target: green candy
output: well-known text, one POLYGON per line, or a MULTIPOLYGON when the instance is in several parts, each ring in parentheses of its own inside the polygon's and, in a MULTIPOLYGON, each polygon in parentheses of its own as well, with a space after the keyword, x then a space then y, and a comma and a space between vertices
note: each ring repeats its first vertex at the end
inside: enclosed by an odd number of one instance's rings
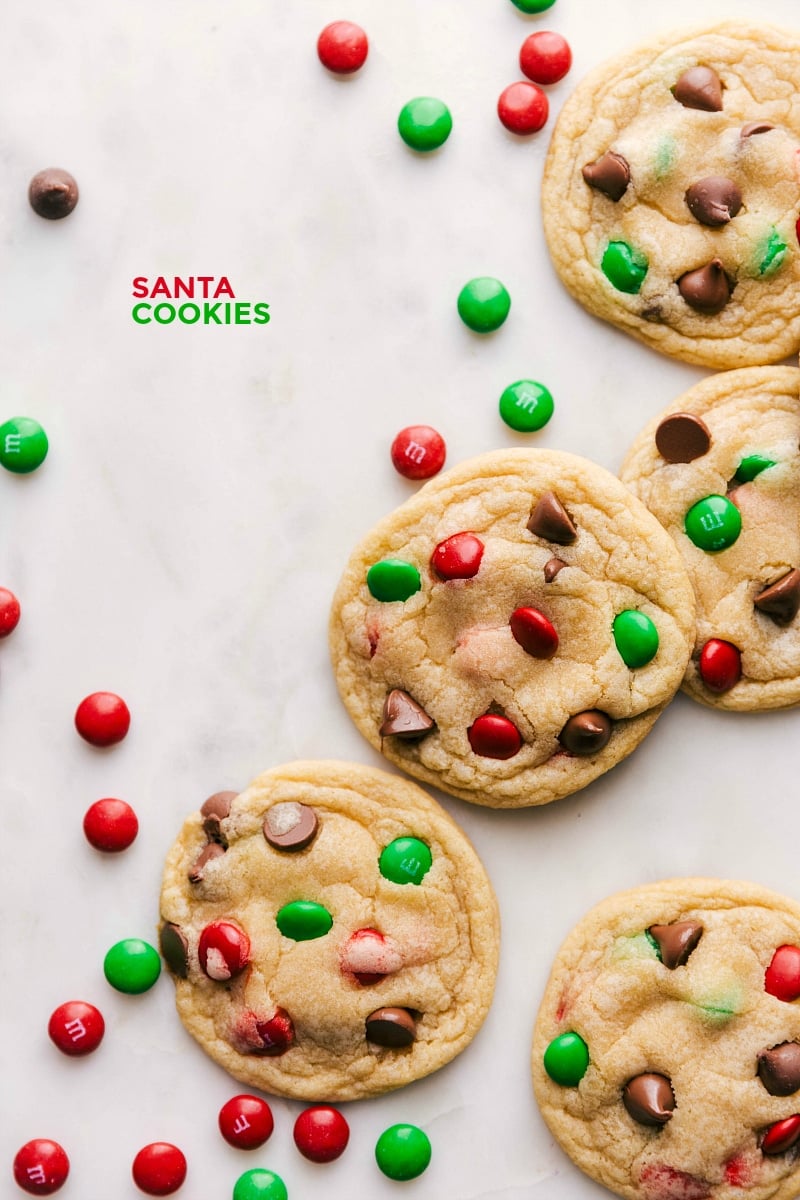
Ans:
POLYGON ((652 620, 642 612, 632 609, 623 611, 616 616, 613 623, 613 634, 616 647, 626 666, 633 669, 641 667, 652 661, 658 651, 659 643, 658 631, 652 620))
POLYGON ((576 1032, 568 1032, 557 1036, 551 1041, 544 1053, 543 1062, 547 1074, 559 1085, 567 1087, 576 1087, 588 1069, 590 1060, 588 1048, 584 1040, 576 1032))
POLYGON ((556 0, 512 0, 512 3, 521 11, 527 14, 534 14, 542 12, 553 6, 556 0))
POLYGON ((402 837, 394 840, 385 847, 379 858, 379 869, 383 877, 397 884, 419 884, 432 866, 432 854, 427 844, 414 837, 402 837))
POLYGON ((276 923, 281 933, 286 937, 296 941, 314 940, 325 935, 332 927, 333 919, 330 913, 324 906, 312 901, 297 900, 284 906, 276 914, 276 923))
POLYGON ((684 526, 686 534, 697 547, 707 552, 718 552, 731 546, 739 536, 742 524, 741 515, 737 507, 728 499, 720 495, 709 495, 691 507, 686 514, 684 526))
POLYGON ((379 1169, 388 1177, 396 1181, 405 1181, 413 1179, 422 1174, 430 1163, 432 1150, 430 1141, 425 1133, 419 1128, 409 1124, 397 1124, 388 1128, 380 1135, 375 1148, 375 1156, 379 1169))
POLYGON ((120 941, 111 947, 105 957, 103 967, 105 976, 110 985, 120 992, 131 994, 140 994, 150 989, 158 979, 161 969, 160 957, 154 947, 142 939, 130 938, 120 941))
POLYGON ((654 162, 656 177, 660 179, 667 175, 671 169, 675 161, 677 154, 677 144, 674 138, 668 135, 660 140, 657 147, 654 162))
POLYGON ((611 284, 619 291, 630 294, 638 293, 646 276, 649 264, 647 257, 625 242, 612 240, 607 246, 601 262, 601 268, 611 284))
POLYGON ((644 935, 659 961, 663 961, 662 956, 661 948, 656 938, 651 934, 649 930, 645 930, 644 935))
POLYGON ((281 1177, 269 1170, 261 1168, 256 1168, 247 1171, 241 1175, 234 1185, 233 1194, 233 1200, 288 1200, 288 1192, 286 1186, 281 1177))
POLYGON ((7 470, 20 474, 31 473, 43 463, 48 451, 48 438, 42 426, 32 418, 24 417, 14 417, 0 425, 0 462, 7 470))
POLYGON ((788 251, 788 246, 777 230, 773 226, 768 237, 759 247, 757 251, 758 263, 758 271, 761 276, 769 275, 775 273, 783 263, 788 251))
POLYGON ((412 149, 422 152, 428 152, 439 148, 448 138, 452 129, 452 117, 448 108, 441 100, 430 97, 418 97, 407 102, 401 110, 398 119, 398 130, 403 141, 412 149))
POLYGON ((387 559, 372 565, 367 574, 367 586, 372 596, 381 602, 405 601, 421 589, 421 580, 419 570, 412 564, 398 559, 387 559))
POLYGON ((468 282, 462 289, 458 297, 457 304, 458 312, 463 322, 473 331, 479 333, 489 333, 499 328, 507 318, 511 304, 510 294, 500 281, 492 277, 476 277, 468 282))
POLYGON ((554 409, 553 397, 548 389, 538 382, 531 380, 520 380, 508 386, 503 392, 499 401, 499 410, 502 420, 511 428, 519 432, 531 432, 539 430, 551 419, 554 409))
POLYGON ((742 459, 734 476, 735 482, 742 483, 750 482, 763 471, 776 465, 775 461, 759 454, 753 454, 742 459))

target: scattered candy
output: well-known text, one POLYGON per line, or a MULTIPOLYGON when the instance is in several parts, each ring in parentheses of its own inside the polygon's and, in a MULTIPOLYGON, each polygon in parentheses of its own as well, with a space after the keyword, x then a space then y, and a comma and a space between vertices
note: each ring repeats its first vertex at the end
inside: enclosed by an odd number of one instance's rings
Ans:
POLYGON ((274 1124, 272 1112, 268 1103, 259 1097, 247 1094, 242 1094, 233 1097, 221 1107, 218 1118, 220 1132, 228 1143, 238 1149, 251 1150, 259 1147, 267 1141, 273 1132, 274 1124))
POLYGON ((157 1142, 145 1146, 137 1154, 132 1165, 132 1173, 134 1181, 139 1188, 148 1195, 159 1196, 171 1195, 181 1187, 186 1177, 187 1169, 186 1158, 179 1148, 169 1143, 157 1142))
POLYGON ((32 1195, 43 1196, 52 1194, 62 1187, 69 1173, 69 1160, 63 1148, 56 1142, 49 1139, 36 1138, 23 1145, 14 1158, 13 1171, 16 1183, 25 1191, 32 1195))
POLYGON ((789 944, 784 944, 777 948, 765 973, 765 991, 782 1001, 790 1003, 800 998, 800 947, 789 944))
POLYGON ((790 1096, 800 1089, 800 1045, 796 1042, 785 1042, 775 1047, 761 1052, 758 1056, 758 1076, 769 1094, 777 1096, 790 1096))
POLYGON ((368 589, 373 597, 381 602, 405 601, 421 589, 420 573, 414 565, 401 560, 387 559, 374 564, 368 571, 366 580, 368 589))
POLYGON ((493 277, 477 277, 468 282, 459 293, 457 304, 458 312, 463 322, 474 332, 483 333, 493 332, 503 324, 509 313, 511 302, 509 294, 501 282, 493 277))
POLYGON ((703 933, 703 926, 697 921, 683 921, 664 925, 654 924, 647 931, 647 935, 655 944, 658 956, 665 967, 671 970, 684 965, 698 944, 703 933))
POLYGON ((381 1134, 376 1144, 375 1155, 378 1166, 385 1176, 397 1181, 404 1181, 416 1178, 423 1173, 430 1163, 431 1155, 431 1144, 426 1134, 419 1128, 408 1124, 395 1124, 381 1134))
POLYGON ((762 591, 754 598, 754 606, 780 625, 789 624, 800 610, 800 570, 794 568, 762 591))
POLYGON ((388 694, 385 700, 382 713, 382 722, 378 731, 381 737, 394 736, 407 740, 418 739, 435 729, 435 722, 409 694, 400 689, 393 689, 388 694))
POLYGON ((614 619, 612 629, 616 647, 626 666, 633 670, 639 668, 650 662, 656 656, 659 645, 659 633, 654 623, 646 614, 631 608, 620 613, 614 619))
POLYGON ((431 558, 431 569, 440 580, 471 579, 478 573, 484 551, 484 543, 471 532, 460 532, 439 543, 435 548, 431 558))
POLYGON ((572 544, 577 535, 577 530, 571 518, 557 497, 551 491, 542 495, 532 511, 526 528, 536 536, 560 545, 572 544))
POLYGON ((552 658, 557 650, 559 642, 558 634, 551 622, 539 610, 529 607, 520 607, 512 614, 509 623, 514 640, 532 657, 545 660, 552 658))
POLYGON ((544 11, 552 7, 556 0, 512 0, 512 3, 521 11, 527 14, 536 14, 544 11))
POLYGON ((452 129, 452 117, 448 108, 441 100, 431 97, 418 97, 406 103, 401 110, 398 119, 398 130, 402 139, 410 148, 422 152, 428 152, 436 149, 445 143, 452 129))
POLYGON ((348 1123, 342 1114, 334 1108, 327 1106, 314 1106, 303 1111, 298 1117, 295 1123, 293 1133, 295 1144, 302 1155, 311 1161, 318 1163, 327 1163, 339 1158, 347 1146, 350 1132, 348 1123))
POLYGON ((127 705, 118 695, 108 692, 97 692, 89 695, 82 700, 76 711, 74 720, 76 728, 81 737, 94 746, 103 747, 118 743, 125 737, 129 729, 131 717, 127 705))
POLYGON ((79 197, 78 186, 73 176, 64 170, 57 168, 48 168, 37 173, 30 182, 28 194, 30 205, 38 215, 50 220, 62 219, 70 214, 77 204, 79 197))
POLYGON ((123 851, 131 845, 138 833, 138 820, 132 807, 123 800, 112 798, 104 798, 93 803, 86 812, 83 822, 83 828, 86 838, 94 848, 107 853, 115 853, 123 851))
POLYGON ((282 907, 276 915, 276 923, 282 935, 296 941, 314 940, 327 934, 333 924, 333 919, 330 913, 324 906, 312 901, 296 900, 282 907))
POLYGON ((670 463, 687 463, 705 455, 711 447, 711 434, 701 418, 689 413, 676 413, 664 418, 660 423, 656 431, 655 438, 656 447, 663 458, 670 463))
POLYGON ((0 425, 0 463, 8 470, 17 474, 27 474, 37 469, 43 462, 47 454, 49 445, 47 436, 41 425, 34 419, 22 416, 11 418, 0 425))
POLYGON ((288 1200, 288 1192, 282 1179, 272 1171, 260 1168, 256 1168, 246 1172, 239 1177, 234 1186, 232 1200, 288 1200))
POLYGON ((570 717, 563 727, 559 736, 559 741, 564 749, 577 756, 590 756, 602 750, 609 742, 612 730, 612 722, 606 714, 596 710, 587 710, 570 717))
POLYGON ((673 96, 683 107, 713 112, 722 110, 722 85, 719 77, 713 69, 705 66, 695 66, 684 71, 672 89, 673 96))
POLYGON ((546 95, 534 82, 518 81, 505 88, 498 99, 497 107, 498 117, 506 129, 517 135, 527 135, 540 131, 546 123, 549 115, 549 103, 546 95))
POLYGON ((48 1035, 57 1047, 65 1054, 71 1057, 79 1057, 87 1055, 97 1049, 104 1035, 105 1027, 103 1016, 97 1008, 88 1002, 80 1001, 68 1001, 56 1008, 50 1018, 48 1025, 48 1035))
POLYGON ((776 1155, 784 1153, 797 1143, 800 1138, 800 1115, 795 1114, 768 1127, 763 1136, 761 1147, 762 1153, 766 1155, 776 1155))
POLYGON ((622 1097, 624 1106, 631 1117, 639 1123, 648 1126, 663 1126, 671 1119, 675 1106, 675 1099, 670 1080, 661 1074, 653 1073, 643 1073, 631 1079, 623 1089, 622 1097))
POLYGON ((413 425, 405 428, 398 433, 391 446, 391 459, 396 470, 406 478, 414 480, 427 479, 438 473, 444 465, 446 454, 446 446, 444 440, 436 430, 426 425, 413 425))
POLYGON ((685 532, 695 546, 709 553, 721 551, 731 546, 738 539, 742 526, 742 519, 738 508, 726 497, 720 495, 712 494, 695 503, 686 513, 684 524, 685 532))
POLYGON ((543 1064, 547 1073, 557 1084, 567 1087, 576 1087, 588 1069, 590 1059, 587 1044, 576 1032, 572 1031, 557 1035, 549 1044, 544 1054, 543 1064))
POLYGON ((520 380, 508 386, 503 392, 499 401, 499 410, 502 420, 511 428, 518 432, 533 432, 539 430, 551 419, 554 409, 553 397, 548 389, 538 382, 531 380, 520 380))
POLYGON ((110 985, 120 992, 131 994, 140 994, 150 989, 158 979, 161 968, 160 958, 155 948, 140 938, 130 938, 119 941, 107 952, 104 962, 104 974, 110 985))
POLYGON ((416 837, 401 837, 393 840, 382 851, 379 860, 380 874, 389 881, 399 884, 419 884, 432 866, 432 854, 428 845, 416 837))
POLYGON ((318 57, 323 65, 329 70, 338 74, 350 74, 361 68, 367 58, 368 50, 368 40, 365 32, 359 25, 343 20, 334 22, 326 26, 319 35, 317 46, 318 57))
POLYGON ((637 294, 640 290, 648 270, 649 262, 645 255, 624 241, 612 241, 607 246, 601 261, 601 269, 614 288, 626 294, 637 294))
POLYGON ((517 754, 522 744, 522 739, 519 731, 510 719, 501 715, 489 713, 479 717, 468 730, 468 739, 474 753, 483 757, 503 760, 508 759, 517 754))
POLYGON ((283 802, 275 805, 268 812, 263 823, 263 831, 266 841, 274 848, 282 851, 291 852, 302 850, 312 843, 318 832, 319 824, 317 815, 312 807, 296 802, 283 802))
POLYGON ((200 936, 198 946, 198 957, 201 968, 210 979, 221 982, 226 982, 242 972, 250 960, 250 941, 246 933, 233 921, 219 920, 204 926, 200 936))
POLYGON ((740 680, 742 672, 740 651, 732 643, 718 639, 711 639, 703 645, 698 662, 698 668, 701 679, 709 690, 721 694, 731 689, 740 680))
POLYGON ((416 1019, 408 1009, 396 1007, 387 1007, 375 1011, 366 1018, 365 1027, 365 1035, 367 1040, 376 1045, 388 1048, 401 1048, 412 1044, 416 1038, 416 1019))
POLYGON ((569 44, 560 34, 548 31, 539 31, 528 36, 521 47, 519 59, 521 70, 529 79, 538 84, 553 84, 561 80, 568 72, 572 63, 572 56, 569 44))
POLYGON ((13 632, 17 625, 20 617, 20 604, 16 597, 10 590, 0 587, 0 639, 6 637, 13 632))
POLYGON ((750 482, 764 471, 776 465, 775 461, 761 454, 752 454, 743 458, 739 464, 734 476, 735 481, 740 484, 750 482))

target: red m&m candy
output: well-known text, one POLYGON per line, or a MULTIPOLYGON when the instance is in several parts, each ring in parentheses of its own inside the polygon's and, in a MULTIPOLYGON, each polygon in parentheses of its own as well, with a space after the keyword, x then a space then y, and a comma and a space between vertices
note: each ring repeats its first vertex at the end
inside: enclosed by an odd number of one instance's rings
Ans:
POLYGON ((16 597, 10 590, 0 587, 0 638, 6 637, 15 629, 20 617, 20 605, 16 597))
POLYGON ((132 1166, 133 1180, 141 1190, 149 1195, 160 1196, 170 1195, 181 1187, 186 1177, 187 1169, 186 1158, 179 1148, 169 1143, 157 1142, 145 1146, 137 1153, 132 1166))
POLYGON ((201 968, 208 977, 217 981, 226 981, 238 974, 246 967, 250 959, 250 942, 246 933, 234 922, 219 920, 211 923, 204 928, 199 938, 198 953, 201 968))
POLYGON ((32 1195, 43 1196, 50 1195, 60 1189, 66 1180, 69 1173, 69 1160, 63 1148, 56 1142, 49 1139, 40 1138, 31 1140, 20 1149, 14 1159, 13 1170, 15 1181, 22 1189, 32 1195))
POLYGON ((520 135, 527 135, 541 130, 548 119, 549 105, 547 97, 535 83, 521 81, 510 85, 500 95, 497 107, 498 115, 502 123, 510 132, 520 135))
POLYGON ((68 1056, 77 1057, 89 1054, 98 1047, 104 1035, 105 1025, 102 1015, 98 1009, 90 1003, 81 1001, 69 1001, 59 1006, 51 1015, 48 1026, 48 1034, 58 1049, 68 1056))
POLYGON ((349 1126, 343 1115, 337 1110, 328 1106, 315 1106, 304 1110, 297 1119, 294 1127, 293 1136, 298 1149, 309 1160, 319 1163, 325 1163, 335 1160, 344 1152, 349 1140, 349 1126))
POLYGON ((718 639, 711 639, 706 642, 701 651, 698 664, 699 673, 704 684, 714 693, 722 693, 731 689, 741 679, 741 653, 732 643, 718 639))
POLYGON ((800 1114, 796 1114, 772 1124, 764 1133, 761 1143, 762 1153, 766 1155, 778 1155, 784 1153, 798 1142, 800 1138, 800 1114))
POLYGON ((328 70, 338 74, 350 74, 360 69, 366 59, 368 52, 368 40, 365 31, 356 24, 343 19, 330 24, 323 29, 318 38, 317 49, 319 59, 328 70))
POLYGON ((444 464, 446 453, 445 442, 439 433, 428 425, 416 425, 405 428, 398 433, 391 446, 391 459, 396 470, 405 477, 414 480, 427 479, 438 473, 444 464))
POLYGON ((249 1094, 243 1094, 233 1097, 222 1106, 219 1113, 218 1121, 221 1134, 229 1144, 239 1149, 248 1150, 258 1148, 266 1142, 273 1132, 274 1124, 272 1112, 267 1102, 260 1098, 249 1094))
POLYGON ((471 532, 459 532, 439 543, 435 548, 431 558, 431 569, 442 580, 466 579, 473 578, 478 572, 484 551, 484 543, 471 532))
POLYGON ((515 610, 509 621, 512 634, 517 643, 531 656, 541 659, 549 659, 555 654, 559 643, 558 634, 551 622, 537 609, 530 607, 522 607, 515 610))
POLYGON ((560 34, 548 31, 540 31, 530 35, 523 44, 520 51, 520 68, 527 78, 538 84, 553 84, 562 79, 569 71, 572 61, 572 54, 568 43, 560 34))
POLYGON ((790 944, 783 944, 777 948, 765 973, 765 991, 782 1001, 792 1002, 800 998, 800 948, 790 944))
POLYGON ((501 715, 489 713, 479 717, 468 730, 468 739, 475 754, 485 757, 500 759, 512 758, 520 749, 522 742, 521 736, 515 725, 507 718, 501 715))
POLYGON ((75 713, 75 725, 78 732, 88 743, 100 747, 105 747, 121 741, 127 734, 130 724, 130 713, 126 704, 118 695, 108 692, 97 692, 89 695, 82 700, 75 713))
POLYGON ((114 853, 122 851, 131 845, 138 833, 138 821, 134 810, 124 801, 113 798, 104 798, 93 803, 86 812, 83 822, 84 835, 93 847, 103 852, 114 853))

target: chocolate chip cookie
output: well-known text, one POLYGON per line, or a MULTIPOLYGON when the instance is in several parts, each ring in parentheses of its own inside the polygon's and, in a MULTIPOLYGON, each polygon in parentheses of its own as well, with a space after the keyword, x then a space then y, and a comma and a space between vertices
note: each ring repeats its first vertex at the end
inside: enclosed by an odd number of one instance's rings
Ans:
POLYGON ((722 368, 775 363, 800 349, 800 250, 796 228, 800 208, 800 35, 769 27, 731 21, 712 28, 662 37, 597 68, 580 84, 563 109, 552 139, 543 182, 543 211, 546 236, 554 264, 566 287, 586 308, 662 352, 701 365, 722 368))
POLYGON ((448 1062, 468 1045, 486 1016, 493 994, 499 946, 498 912, 491 885, 469 841, 447 814, 416 785, 354 763, 298 762, 263 773, 243 793, 216 792, 186 822, 166 861, 161 899, 161 950, 175 979, 178 1012, 186 1028, 212 1058, 243 1083, 275 1094, 307 1100, 349 1100, 381 1093, 423 1077, 448 1062))

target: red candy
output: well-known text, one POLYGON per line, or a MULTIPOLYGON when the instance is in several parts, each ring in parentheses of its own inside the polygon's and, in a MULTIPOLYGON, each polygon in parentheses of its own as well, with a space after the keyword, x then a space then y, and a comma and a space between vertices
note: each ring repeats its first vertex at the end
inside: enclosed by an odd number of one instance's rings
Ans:
POLYGON ((59 1006, 51 1015, 48 1026, 48 1033, 52 1041, 64 1054, 74 1057, 87 1055, 98 1047, 104 1035, 105 1025, 102 1015, 96 1007, 84 1001, 70 1001, 59 1006))
POLYGON ((546 30, 531 34, 525 41, 520 50, 520 68, 527 78, 539 84, 553 84, 562 79, 568 72, 572 63, 572 54, 568 43, 561 35, 546 30))
POLYGON ((122 740, 127 734, 130 724, 130 713, 125 703, 118 695, 107 692, 95 692, 84 698, 79 705, 75 714, 75 725, 79 734, 90 744, 101 747, 112 745, 122 740))
POLYGON ((238 974, 246 967, 250 959, 250 942, 246 933, 237 925, 232 922, 221 920, 207 925, 200 935, 198 953, 201 968, 208 977, 216 981, 226 981, 238 974))
POLYGON ((143 1147, 135 1157, 132 1167, 133 1180, 141 1190, 149 1195, 160 1196, 170 1195, 181 1187, 186 1177, 187 1167, 185 1156, 179 1148, 169 1143, 157 1142, 143 1147))
POLYGON ((766 971, 764 985, 767 993, 785 1002, 793 1002, 800 997, 800 948, 790 944, 784 944, 777 948, 766 971))
POLYGON ((717 639, 709 639, 702 648, 699 659, 699 673, 705 685, 713 692, 722 693, 731 689, 741 679, 741 653, 732 643, 717 639))
POLYGON ((24 1145, 18 1152, 14 1159, 13 1170, 15 1180, 22 1189, 30 1194, 40 1196, 49 1195, 59 1190, 66 1180, 69 1173, 69 1160, 64 1150, 58 1143, 48 1139, 33 1139, 24 1145))
POLYGON ((20 605, 16 597, 10 590, 0 587, 0 638, 6 637, 15 629, 20 617, 20 605))
POLYGON ((232 1098, 223 1105, 219 1113, 218 1121, 221 1134, 229 1144, 239 1149, 248 1150, 258 1148, 266 1142, 273 1132, 274 1124, 272 1112, 267 1102, 253 1095, 241 1094, 232 1098))
POLYGON ((468 738, 472 749, 476 755, 497 759, 507 759, 513 757, 520 749, 522 742, 521 736, 515 725, 506 717, 494 714, 485 714, 477 719, 468 730, 468 738))
POLYGON ((414 480, 427 479, 438 473, 445 463, 446 449, 444 440, 436 430, 426 425, 416 425, 405 428, 398 433, 393 442, 390 451, 393 465, 398 472, 406 478, 414 480))
POLYGON ((451 536, 436 546, 431 557, 431 569, 441 580, 465 579, 472 578, 478 573, 484 550, 484 543, 473 534, 468 532, 462 532, 451 536))
POLYGON ((766 1155, 775 1155, 782 1154, 796 1144, 800 1136, 800 1115, 793 1115, 772 1125, 765 1131, 761 1144, 762 1153, 766 1155))
POLYGON ((298 1149, 304 1157, 314 1162, 325 1163, 335 1160, 344 1152, 349 1140, 349 1126, 343 1115, 334 1108, 327 1106, 315 1106, 307 1109, 301 1113, 295 1122, 293 1136, 298 1149))
POLYGON ((256 1024, 257 1033, 262 1040, 262 1046, 254 1052, 260 1055, 275 1057, 282 1055, 294 1044, 295 1034, 293 1023, 289 1015, 284 1009, 279 1007, 270 1019, 256 1024))
POLYGON ((110 853, 116 853, 124 850, 132 844, 138 833, 138 821, 133 809, 124 801, 112 798, 104 798, 93 803, 84 816, 83 827, 86 838, 95 849, 110 853))
POLYGON ((535 83, 520 81, 509 86, 500 95, 497 107, 498 115, 502 123, 510 132, 521 135, 531 134, 542 129, 548 119, 549 105, 546 95, 535 83))
POLYGON ((509 622, 513 637, 524 650, 533 657, 541 659, 549 659, 555 654, 559 643, 558 635, 553 625, 539 610, 528 607, 520 607, 512 615, 509 622))
POLYGON ((323 29, 318 38, 317 50, 320 61, 329 70, 338 74, 349 74, 358 70, 365 62, 368 52, 368 40, 365 32, 359 25, 343 20, 331 23, 323 29))

